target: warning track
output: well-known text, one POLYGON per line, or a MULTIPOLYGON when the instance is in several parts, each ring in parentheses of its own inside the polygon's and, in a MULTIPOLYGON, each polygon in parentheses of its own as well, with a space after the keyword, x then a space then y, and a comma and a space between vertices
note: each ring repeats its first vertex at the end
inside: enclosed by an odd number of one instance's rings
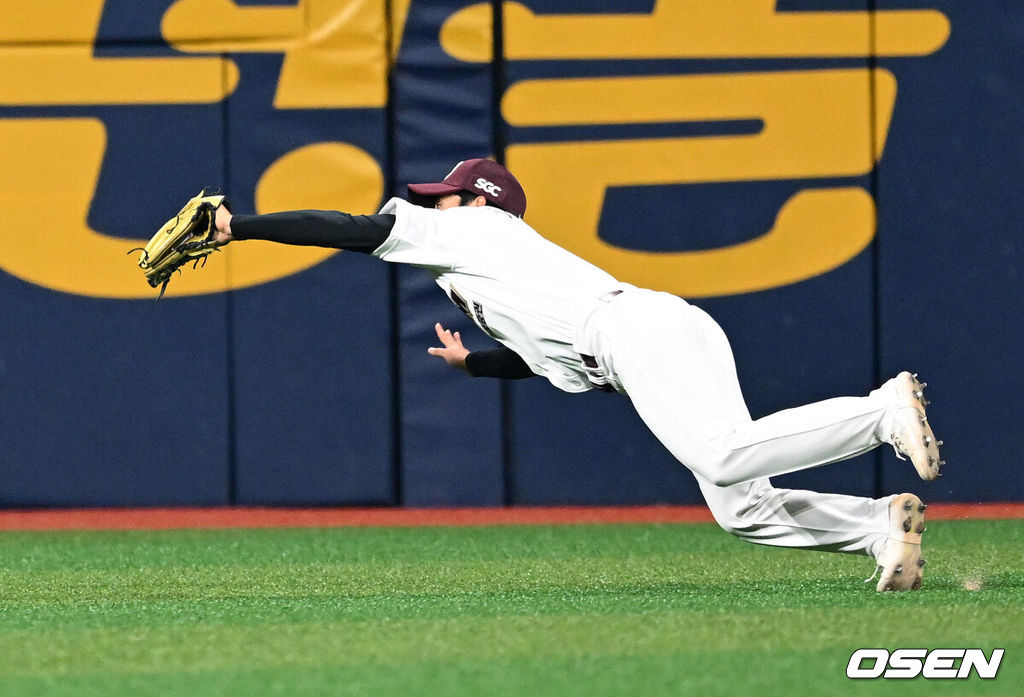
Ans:
MULTIPOLYGON (((85 530, 271 528, 278 527, 375 527, 538 525, 639 523, 713 523, 710 512, 704 506, 641 506, 637 507, 526 507, 426 509, 384 508, 256 508, 238 507, 204 508, 72 509, 18 510, 0 511, 0 530, 85 530)), ((928 509, 929 520, 976 519, 1024 519, 1024 502, 983 504, 932 504, 928 509)))

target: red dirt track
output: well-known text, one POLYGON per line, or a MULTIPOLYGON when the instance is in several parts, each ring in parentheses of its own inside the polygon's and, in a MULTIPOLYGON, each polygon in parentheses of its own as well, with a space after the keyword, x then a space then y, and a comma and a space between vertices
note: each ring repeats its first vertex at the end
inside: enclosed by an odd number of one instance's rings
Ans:
MULTIPOLYGON (((229 507, 219 508, 75 509, 17 510, 0 511, 0 530, 96 530, 221 528, 314 527, 369 527, 532 525, 614 523, 690 523, 713 522, 710 513, 704 506, 644 506, 640 507, 528 507, 435 509, 365 508, 336 508, 302 509, 229 507)), ((935 504, 928 507, 929 520, 1024 518, 1024 503, 998 503, 994 504, 935 504)))

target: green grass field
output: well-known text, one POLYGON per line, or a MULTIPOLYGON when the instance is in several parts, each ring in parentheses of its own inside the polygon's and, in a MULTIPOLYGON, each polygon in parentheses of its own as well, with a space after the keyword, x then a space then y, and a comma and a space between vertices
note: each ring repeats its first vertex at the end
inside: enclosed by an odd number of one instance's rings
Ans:
POLYGON ((869 558, 762 548, 739 542, 712 525, 593 525, 544 527, 293 529, 148 532, 0 533, 0 695, 189 695, 427 695, 443 697, 493 695, 702 695, 1022 695, 1024 685, 1024 521, 930 522, 925 589, 913 594, 877 594, 862 580, 873 570, 869 558), (857 647, 1001 647, 1007 650, 997 679, 852 681, 844 676, 849 655, 857 647))

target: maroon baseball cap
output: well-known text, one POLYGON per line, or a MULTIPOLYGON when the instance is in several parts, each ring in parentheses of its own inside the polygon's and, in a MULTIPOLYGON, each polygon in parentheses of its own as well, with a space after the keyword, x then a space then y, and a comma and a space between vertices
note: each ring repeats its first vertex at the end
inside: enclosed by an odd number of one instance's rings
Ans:
POLYGON ((526 208, 526 196, 522 187, 514 176, 504 167, 493 160, 485 159, 470 159, 458 163, 441 183, 408 184, 409 199, 413 204, 431 206, 440 197, 463 191, 474 193, 484 196, 487 201, 502 209, 519 217, 524 215, 526 208))

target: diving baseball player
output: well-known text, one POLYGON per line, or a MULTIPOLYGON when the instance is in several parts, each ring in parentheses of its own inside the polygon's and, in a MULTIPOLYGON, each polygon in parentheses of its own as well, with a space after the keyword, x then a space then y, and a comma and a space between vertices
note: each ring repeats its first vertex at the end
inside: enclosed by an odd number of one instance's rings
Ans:
POLYGON ((909 372, 900 373, 866 396, 829 399, 752 420, 743 400, 729 342, 712 317, 679 297, 626 284, 539 236, 523 219, 527 197, 514 175, 494 161, 479 159, 461 162, 439 183, 409 185, 409 201, 393 198, 375 215, 353 215, 332 211, 300 211, 259 215, 233 215, 223 206, 216 210, 216 243, 253 239, 347 249, 426 269, 451 300, 502 347, 484 351, 467 351, 458 334, 435 325, 441 346, 428 351, 472 375, 514 379, 541 376, 566 393, 598 389, 626 394, 647 426, 673 455, 693 473, 718 524, 743 540, 767 545, 866 554, 876 559, 877 590, 906 590, 920 587, 924 563, 920 545, 925 506, 913 493, 877 499, 774 488, 770 476, 839 462, 889 442, 899 458, 909 458, 923 480, 935 478, 941 464, 937 441, 926 418, 923 385, 909 372))

